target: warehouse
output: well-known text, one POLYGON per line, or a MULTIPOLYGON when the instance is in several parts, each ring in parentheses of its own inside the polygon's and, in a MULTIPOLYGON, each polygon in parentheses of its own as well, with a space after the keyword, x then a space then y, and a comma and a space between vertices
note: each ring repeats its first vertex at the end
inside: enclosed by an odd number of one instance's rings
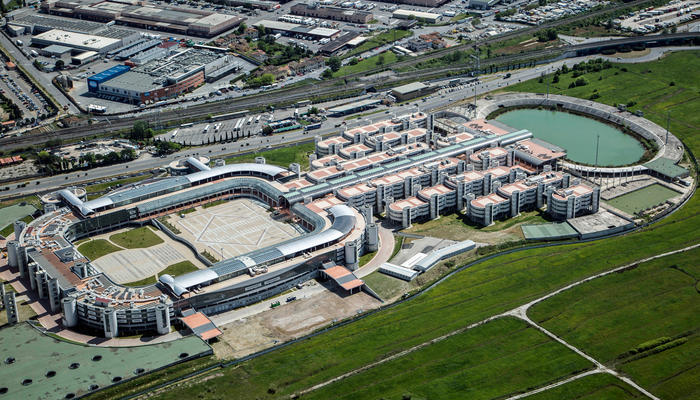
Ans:
POLYGON ((235 16, 194 9, 159 4, 157 5, 147 2, 137 2, 133 3, 107 0, 98 2, 77 0, 79 1, 60 1, 42 2, 41 10, 49 14, 61 15, 79 19, 104 22, 111 22, 146 29, 206 37, 211 37, 234 28, 242 22, 242 18, 235 16))
POLYGON ((372 13, 358 10, 352 10, 335 7, 325 7, 314 4, 309 5, 302 3, 292 5, 290 12, 295 15, 340 21, 344 22, 360 24, 367 24, 375 18, 372 13))
POLYGON ((418 20, 433 24, 437 23, 441 20, 442 16, 439 14, 410 10, 406 10, 400 9, 393 12, 392 17, 399 19, 411 19, 412 17, 418 20))
POLYGON ((414 82, 391 89, 391 95, 398 101, 404 101, 408 100, 428 94, 431 90, 431 87, 420 82, 414 82))
POLYGON ((316 27, 309 27, 301 25, 279 21, 266 20, 262 20, 256 23, 256 26, 262 26, 272 33, 279 33, 286 36, 295 37, 307 37, 312 40, 325 39, 323 38, 334 39, 340 35, 341 31, 336 29, 316 27))
POLYGON ((119 39, 104 37, 54 29, 32 37, 32 44, 38 46, 43 46, 58 45, 80 50, 93 51, 102 54, 122 46, 122 41, 119 39))

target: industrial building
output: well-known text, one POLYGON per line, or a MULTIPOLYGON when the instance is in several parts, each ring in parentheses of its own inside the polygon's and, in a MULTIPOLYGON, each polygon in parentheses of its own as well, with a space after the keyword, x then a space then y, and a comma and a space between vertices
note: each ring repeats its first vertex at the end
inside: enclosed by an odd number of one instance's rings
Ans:
POLYGON ((260 20, 254 25, 265 27, 268 32, 275 33, 279 33, 286 36, 295 37, 301 37, 310 38, 311 40, 326 39, 334 39, 338 37, 341 32, 340 30, 331 28, 315 27, 306 26, 287 22, 267 20, 260 20))
POLYGON ((402 19, 409 19, 413 18, 417 20, 433 24, 437 23, 441 20, 442 16, 441 14, 432 13, 412 10, 408 10, 398 9, 393 12, 392 15, 393 18, 402 19))
POLYGON ((367 11, 344 9, 345 8, 320 6, 316 4, 308 4, 300 3, 292 6, 290 10, 292 14, 301 16, 333 20, 351 23, 362 24, 366 24, 375 18, 372 13, 367 11))
POLYGON ((404 4, 420 6, 432 8, 438 7, 448 2, 448 0, 388 0, 387 3, 400 4, 404 4))
POLYGON ((220 53, 205 49, 193 48, 184 49, 177 46, 154 47, 131 58, 130 64, 134 66, 119 65, 87 78, 89 92, 99 95, 117 97, 123 101, 135 104, 145 103, 149 101, 158 101, 176 97, 201 85, 206 81, 215 81, 241 67, 234 56, 220 53))
POLYGON ((195 9, 160 4, 156 5, 148 2, 126 2, 106 0, 84 0, 68 1, 59 0, 42 2, 40 10, 48 14, 65 16, 83 20, 103 22, 113 22, 118 24, 185 35, 211 37, 234 28, 242 22, 242 18, 230 15, 195 9))
MULTIPOLYGON (((415 221, 433 219, 455 210, 462 210, 473 220, 485 226, 500 218, 513 217, 523 210, 545 208, 556 218, 565 219, 597 211, 600 193, 546 164, 539 173, 528 158, 530 153, 514 151, 529 146, 532 135, 528 130, 493 126, 487 121, 472 121, 468 138, 454 139, 435 132, 433 115, 413 113, 342 131, 338 137, 315 139, 316 151, 310 158, 311 171, 301 174, 298 163, 288 169, 265 164, 264 158, 257 158, 255 164, 207 165, 206 159, 190 158, 170 166, 174 176, 133 184, 86 202, 85 191, 64 189, 46 197, 45 214, 27 225, 20 221, 15 224, 15 240, 8 242, 8 262, 40 297, 49 299, 51 312, 62 312, 64 325, 93 331, 107 337, 140 333, 168 334, 173 318, 190 315, 192 309, 209 315, 265 300, 312 278, 327 279, 349 294, 362 289, 373 294, 355 274, 361 254, 378 250, 380 236, 372 215, 385 213, 388 220, 405 228, 415 221), (250 196, 280 213, 291 216, 305 232, 300 236, 213 263, 207 260, 207 268, 177 276, 161 275, 158 283, 131 289, 115 283, 72 245, 75 240, 125 227, 151 224, 178 241, 184 240, 155 218, 211 202, 250 196)), ((408 266, 383 266, 384 272, 409 280, 447 257, 474 248, 474 243, 468 240, 432 252, 408 266)), ((90 78, 100 87, 133 72, 133 68, 121 65, 90 78)))
POLYGON ((397 101, 404 101, 408 100, 425 95, 429 93, 433 90, 430 86, 420 82, 415 82, 397 87, 392 89, 390 93, 397 101))
POLYGON ((91 51, 102 54, 106 53, 121 46, 123 42, 119 39, 104 37, 54 29, 32 37, 32 45, 37 46, 45 46, 58 45, 78 50, 91 51))

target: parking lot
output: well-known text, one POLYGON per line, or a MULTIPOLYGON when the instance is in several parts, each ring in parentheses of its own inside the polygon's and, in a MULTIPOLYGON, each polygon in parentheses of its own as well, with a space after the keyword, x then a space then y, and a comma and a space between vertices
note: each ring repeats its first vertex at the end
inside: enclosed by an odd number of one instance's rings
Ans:
POLYGON ((181 127, 169 132, 163 136, 166 140, 183 144, 194 145, 212 143, 233 140, 239 138, 255 136, 261 134, 263 124, 269 121, 272 115, 268 113, 263 114, 247 116, 215 122, 194 124, 183 124, 181 127))
POLYGON ((40 115, 49 113, 48 104, 35 88, 34 88, 20 76, 18 72, 11 68, 9 69, 4 65, 0 78, 0 93, 9 99, 18 106, 22 113, 25 120, 35 119, 40 115))

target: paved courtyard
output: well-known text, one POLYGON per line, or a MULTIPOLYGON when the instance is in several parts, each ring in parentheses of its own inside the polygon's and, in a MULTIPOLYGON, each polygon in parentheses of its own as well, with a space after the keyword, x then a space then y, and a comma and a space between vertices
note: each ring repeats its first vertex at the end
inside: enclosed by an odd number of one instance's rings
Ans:
POLYGON ((180 235, 195 245, 200 252, 205 250, 220 259, 232 257, 299 236, 301 232, 294 225, 272 219, 265 205, 259 202, 248 199, 236 199, 208 208, 198 207, 195 212, 186 214, 182 217, 173 215, 169 221, 181 231, 180 235))

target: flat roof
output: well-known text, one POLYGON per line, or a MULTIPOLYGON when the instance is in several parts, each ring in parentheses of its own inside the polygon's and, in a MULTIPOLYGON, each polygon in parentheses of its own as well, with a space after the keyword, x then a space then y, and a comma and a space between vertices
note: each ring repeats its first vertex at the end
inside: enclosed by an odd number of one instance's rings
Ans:
POLYGON ((412 15, 418 17, 416 18, 434 19, 438 19, 442 16, 439 14, 410 10, 398 9, 393 12, 394 15, 410 16, 412 15))
POLYGON ((212 353, 211 348, 196 336, 190 336, 170 342, 132 347, 101 347, 75 344, 53 338, 43 334, 26 323, 3 328, 0 332, 0 353, 4 358, 13 357, 17 360, 11 364, 4 364, 0 371, 0 382, 9 389, 4 397, 18 399, 63 398, 70 393, 77 397, 87 394, 92 384, 104 387, 111 385, 116 377, 126 380, 137 375, 136 370, 141 369, 146 373, 182 361, 181 354, 186 353, 188 357, 212 353), (21 384, 24 379, 32 379, 32 384, 26 386, 21 384), (50 371, 55 371, 55 377, 50 378, 45 375, 50 371), (73 363, 80 364, 74 369, 68 368, 73 363))
POLYGON ((578 232, 566 222, 558 222, 560 223, 555 223, 531 225, 523 225, 521 228, 526 240, 553 240, 577 237, 578 236, 578 232))
POLYGON ((72 32, 57 29, 53 29, 35 36, 34 36, 32 40, 38 39, 43 41, 60 43, 65 46, 84 48, 95 50, 100 50, 108 46, 115 45, 122 41, 119 39, 111 38, 94 35, 72 32))
POLYGON ((391 90, 394 92, 396 92, 400 94, 406 94, 424 89, 429 87, 421 82, 413 82, 408 84, 396 87, 391 90))
POLYGON ((677 165, 673 160, 666 158, 661 157, 654 160, 648 162, 643 165, 653 171, 672 179, 684 177, 689 175, 689 171, 686 169, 677 165))
POLYGON ((632 227, 635 223, 611 213, 608 211, 601 208, 600 212, 566 220, 570 225, 585 238, 585 237, 599 233, 603 233, 611 230, 632 227))
POLYGON ((331 113, 347 112, 356 109, 372 105, 378 104, 382 101, 378 99, 365 99, 367 100, 362 100, 358 102, 355 102, 335 107, 327 109, 328 112, 331 113))

